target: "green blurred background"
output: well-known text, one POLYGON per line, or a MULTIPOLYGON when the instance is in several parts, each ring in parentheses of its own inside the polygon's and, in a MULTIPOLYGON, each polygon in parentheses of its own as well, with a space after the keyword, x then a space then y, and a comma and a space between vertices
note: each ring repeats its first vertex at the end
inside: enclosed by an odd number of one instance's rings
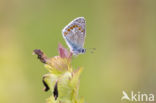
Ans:
POLYGON ((81 16, 85 16, 87 23, 87 35, 85 43, 85 48, 96 48, 95 54, 88 52, 73 59, 72 64, 75 69, 81 66, 84 68, 80 79, 80 96, 85 98, 86 103, 121 103, 122 91, 124 90, 128 92, 133 91, 139 91, 145 93, 156 93, 156 9, 156 0, 0 0, 0 103, 45 103, 45 99, 51 95, 51 91, 47 93, 43 91, 42 76, 47 73, 43 65, 36 57, 31 54, 34 49, 41 49, 50 57, 57 55, 57 47, 59 42, 67 47, 67 46, 62 36, 61 31, 65 25, 75 18, 81 16))

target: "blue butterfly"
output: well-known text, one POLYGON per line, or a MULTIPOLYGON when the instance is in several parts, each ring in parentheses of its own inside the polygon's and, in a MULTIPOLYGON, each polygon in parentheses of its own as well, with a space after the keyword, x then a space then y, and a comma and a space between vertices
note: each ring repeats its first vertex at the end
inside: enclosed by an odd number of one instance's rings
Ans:
POLYGON ((62 34, 67 44, 70 49, 71 52, 75 55, 82 54, 86 52, 86 49, 84 49, 84 44, 86 33, 86 22, 84 17, 79 17, 77 18, 72 21, 62 30, 62 34))

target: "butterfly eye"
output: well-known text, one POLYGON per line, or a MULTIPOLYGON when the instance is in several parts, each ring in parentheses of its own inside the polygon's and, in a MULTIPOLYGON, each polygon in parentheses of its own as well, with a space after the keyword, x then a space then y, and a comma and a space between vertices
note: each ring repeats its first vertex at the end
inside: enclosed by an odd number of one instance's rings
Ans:
POLYGON ((81 52, 84 53, 85 53, 86 50, 84 49, 83 48, 81 52))

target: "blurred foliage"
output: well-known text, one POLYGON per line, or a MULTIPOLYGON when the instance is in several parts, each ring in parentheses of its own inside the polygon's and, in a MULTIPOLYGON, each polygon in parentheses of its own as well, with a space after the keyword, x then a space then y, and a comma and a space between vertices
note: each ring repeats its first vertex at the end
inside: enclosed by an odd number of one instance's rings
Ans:
POLYGON ((47 72, 39 61, 31 55, 33 50, 37 48, 42 49, 49 57, 52 56, 57 55, 57 46, 60 41, 64 45, 66 45, 61 33, 62 28, 76 17, 83 16, 86 18, 87 24, 87 35, 85 43, 85 48, 96 48, 96 52, 92 54, 88 51, 86 54, 73 58, 72 65, 76 68, 81 65, 84 69, 81 76, 80 89, 80 95, 85 97, 85 101, 88 103, 121 103, 122 90, 129 91, 133 90, 136 91, 141 91, 151 93, 156 93, 156 82, 155 84, 156 76, 155 74, 156 70, 156 29, 156 7, 155 5, 156 1, 152 0, 81 0, 77 1, 73 0, 1 0, 0 3, 0 83, 0 103, 44 103, 46 98, 51 94, 51 92, 45 93, 42 90, 43 86, 41 76, 47 72))

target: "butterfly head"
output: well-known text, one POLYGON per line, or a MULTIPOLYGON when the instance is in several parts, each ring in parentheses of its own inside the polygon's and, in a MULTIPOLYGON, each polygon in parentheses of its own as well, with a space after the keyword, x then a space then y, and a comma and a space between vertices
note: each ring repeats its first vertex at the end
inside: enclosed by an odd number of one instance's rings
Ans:
POLYGON ((81 52, 82 54, 86 52, 86 49, 81 49, 81 52))
POLYGON ((72 51, 74 55, 83 54, 86 52, 86 49, 82 48, 81 49, 75 50, 72 51))

